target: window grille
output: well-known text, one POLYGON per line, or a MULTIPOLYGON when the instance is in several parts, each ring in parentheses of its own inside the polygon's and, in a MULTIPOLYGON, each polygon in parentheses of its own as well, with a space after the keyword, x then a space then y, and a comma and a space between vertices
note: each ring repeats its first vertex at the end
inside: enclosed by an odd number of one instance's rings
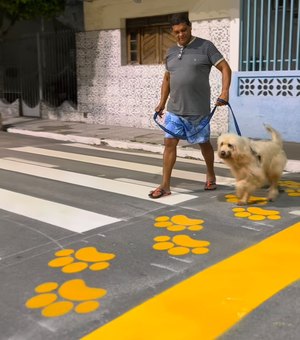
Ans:
POLYGON ((241 71, 267 71, 300 70, 300 18, 299 14, 300 10, 300 0, 241 0, 241 6, 240 47, 240 56, 239 67, 241 71))

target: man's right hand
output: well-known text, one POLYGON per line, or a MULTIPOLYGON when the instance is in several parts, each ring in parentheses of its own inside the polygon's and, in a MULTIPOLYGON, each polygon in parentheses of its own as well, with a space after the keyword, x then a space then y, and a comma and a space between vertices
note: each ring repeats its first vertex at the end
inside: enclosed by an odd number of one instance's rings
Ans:
POLYGON ((162 117, 164 113, 163 110, 164 110, 164 106, 159 104, 155 109, 155 113, 156 111, 160 117, 162 117))

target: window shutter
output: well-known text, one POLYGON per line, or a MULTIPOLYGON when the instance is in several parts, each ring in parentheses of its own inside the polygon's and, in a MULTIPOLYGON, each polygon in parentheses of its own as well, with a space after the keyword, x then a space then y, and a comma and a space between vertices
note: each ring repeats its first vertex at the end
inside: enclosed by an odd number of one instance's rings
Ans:
POLYGON ((170 27, 168 26, 164 27, 161 27, 160 30, 161 43, 160 54, 161 52, 160 58, 160 62, 163 63, 165 59, 166 53, 168 49, 176 44, 176 38, 171 34, 170 27))
POLYGON ((158 52, 159 48, 158 44, 159 42, 158 28, 156 27, 150 27, 148 28, 144 28, 142 29, 141 42, 141 63, 144 64, 157 64, 159 61, 159 56, 158 52))

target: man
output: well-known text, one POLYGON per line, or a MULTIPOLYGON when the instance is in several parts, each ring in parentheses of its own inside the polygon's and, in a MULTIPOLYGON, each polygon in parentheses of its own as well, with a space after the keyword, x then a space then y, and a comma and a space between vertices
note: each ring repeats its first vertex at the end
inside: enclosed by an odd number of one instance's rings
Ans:
MULTIPOLYGON (((191 31, 191 24, 187 16, 180 14, 172 17, 171 21, 172 31, 177 40, 177 45, 169 49, 166 56, 166 69, 161 88, 161 98, 159 103, 155 110, 161 117, 168 98, 167 111, 165 118, 165 127, 177 135, 183 135, 182 139, 186 139, 189 143, 194 144, 198 142, 207 167, 206 176, 205 190, 216 190, 216 178, 214 170, 214 151, 210 142, 210 127, 208 123, 202 130, 200 120, 210 114, 210 96, 209 73, 213 65, 222 73, 222 90, 216 105, 225 105, 222 101, 228 102, 229 96, 229 90, 231 79, 231 70, 228 64, 222 55, 210 41, 192 36, 191 31)), ((172 134, 166 133, 164 140, 163 168, 162 181, 159 187, 149 193, 149 197, 156 199, 171 194, 170 185, 171 174, 176 160, 176 152, 179 139, 172 134)))

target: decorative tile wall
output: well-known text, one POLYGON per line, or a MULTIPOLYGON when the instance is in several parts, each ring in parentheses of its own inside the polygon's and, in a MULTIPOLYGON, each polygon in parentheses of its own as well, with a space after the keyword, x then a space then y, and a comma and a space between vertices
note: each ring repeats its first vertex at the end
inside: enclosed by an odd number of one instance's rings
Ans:
MULTIPOLYGON (((278 130, 281 134, 284 141, 300 143, 300 117, 299 113, 300 81, 300 71, 294 70, 289 71, 272 71, 234 72, 232 77, 231 96, 231 104, 233 108, 237 108, 235 112, 242 134, 252 138, 264 139, 269 137, 263 125, 267 124, 278 130)), ((229 131, 234 130, 231 117, 229 118, 229 131)))
POLYGON ((297 77, 290 75, 292 76, 269 76, 264 77, 260 76, 255 77, 239 77, 238 90, 238 96, 262 96, 266 97, 268 96, 295 97, 300 96, 300 78, 295 78, 297 77))
MULTIPOLYGON (((129 126, 145 128, 157 128, 152 118, 154 110, 159 101, 161 84, 164 72, 164 65, 121 65, 121 30, 107 30, 77 33, 78 97, 78 112, 70 113, 68 119, 74 118, 89 123, 129 126)), ((229 19, 193 22, 193 34, 213 41, 228 61, 229 51, 229 19)), ((228 108, 219 108, 212 121, 212 134, 216 135, 228 129, 228 108)), ((210 77, 212 92, 212 106, 221 91, 221 79, 219 71, 213 68, 210 77)))

